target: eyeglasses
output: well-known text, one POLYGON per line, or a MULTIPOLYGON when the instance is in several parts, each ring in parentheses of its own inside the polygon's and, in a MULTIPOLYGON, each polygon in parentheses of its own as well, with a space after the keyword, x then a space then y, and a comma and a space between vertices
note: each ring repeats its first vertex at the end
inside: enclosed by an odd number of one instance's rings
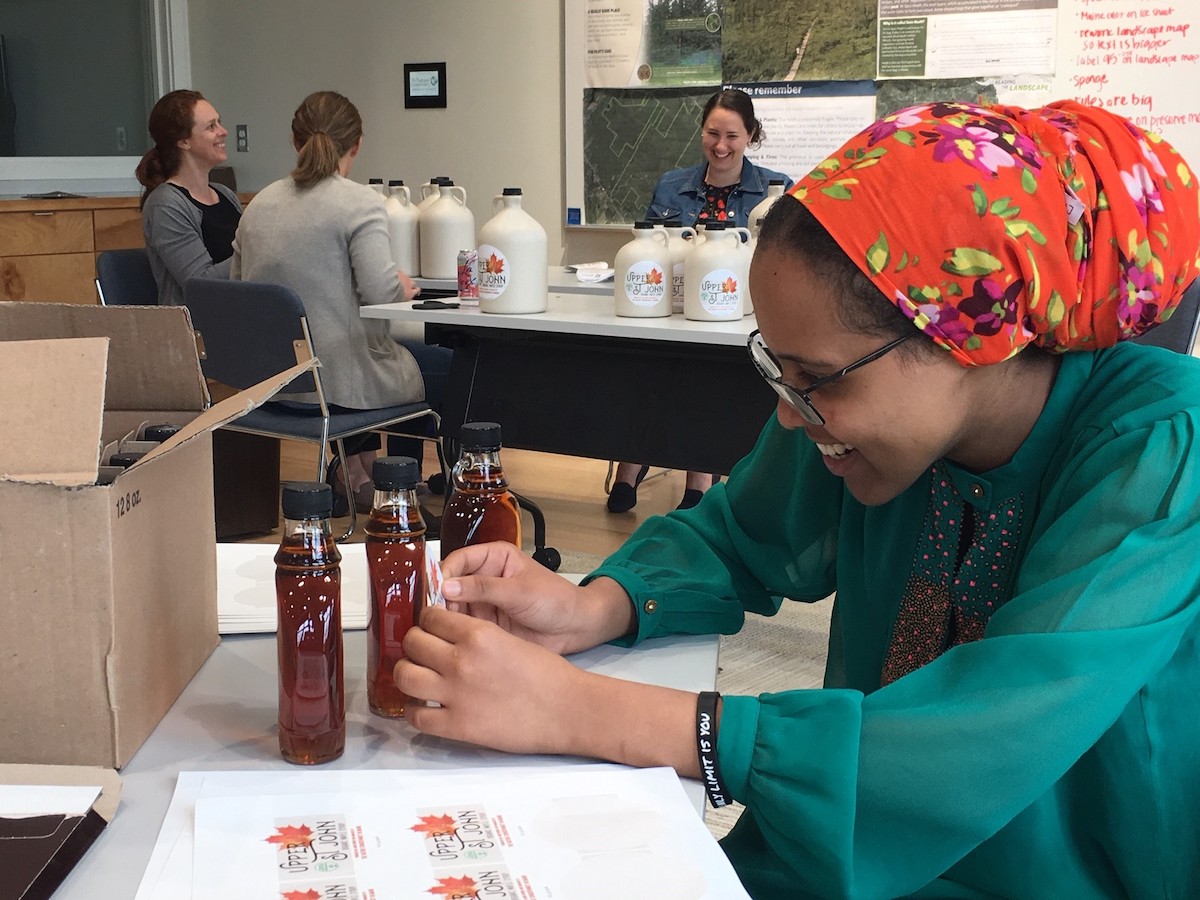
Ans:
POLYGON ((759 372, 781 398, 797 411, 809 423, 815 425, 825 425, 825 420, 810 399, 811 393, 836 381, 851 372, 882 357, 910 338, 921 333, 915 329, 830 375, 816 379, 806 389, 798 389, 782 382, 782 368, 756 329, 749 336, 747 346, 750 357, 759 372))

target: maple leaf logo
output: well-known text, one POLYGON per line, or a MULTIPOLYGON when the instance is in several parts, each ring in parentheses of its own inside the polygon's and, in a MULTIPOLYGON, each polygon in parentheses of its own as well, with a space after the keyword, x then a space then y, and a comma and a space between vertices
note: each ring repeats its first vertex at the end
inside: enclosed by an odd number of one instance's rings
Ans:
POLYGON ((422 832, 427 835, 455 833, 454 818, 449 815, 435 816, 429 815, 420 817, 421 823, 413 826, 409 829, 418 832, 422 832))
POLYGON ((658 269, 653 267, 647 275, 646 280, 646 284, 659 285, 663 283, 663 273, 658 269))
POLYGON ((722 290, 727 293, 736 293, 738 288, 737 283, 732 277, 728 277, 722 286, 722 290))
POLYGON ((504 264, 504 260, 500 259, 493 253, 484 261, 485 272, 492 274, 499 274, 503 272, 504 264))
POLYGON ((320 894, 314 889, 310 889, 305 891, 285 891, 281 893, 282 900, 320 900, 320 894))
POLYGON ((474 880, 468 876, 461 877, 450 877, 438 879, 437 886, 429 889, 428 893, 447 898, 473 898, 478 896, 478 886, 474 880))
POLYGON ((313 832, 307 825, 295 826, 288 825, 276 829, 276 834, 264 839, 268 842, 283 846, 311 846, 313 832))

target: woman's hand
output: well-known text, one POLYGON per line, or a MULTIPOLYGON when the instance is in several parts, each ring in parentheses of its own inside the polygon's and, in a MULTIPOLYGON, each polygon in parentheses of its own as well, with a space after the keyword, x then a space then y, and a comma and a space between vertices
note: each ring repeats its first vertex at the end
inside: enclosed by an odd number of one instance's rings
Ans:
POLYGON ((406 705, 405 718, 420 732, 512 752, 565 754, 611 760, 638 766, 670 765, 685 776, 698 776, 694 729, 696 695, 683 691, 631 682, 585 672, 544 647, 529 643, 486 620, 433 606, 422 610, 420 625, 410 629, 403 641, 405 657, 394 666, 394 681, 401 691, 415 700, 435 701, 441 707, 428 707, 414 701, 406 705))
POLYGON ((443 593, 450 609, 492 622, 511 634, 560 654, 578 652, 628 633, 637 625, 632 603, 620 586, 610 579, 600 579, 582 588, 543 567, 512 544, 499 542, 465 547, 449 555, 443 563, 443 593))
POLYGON ((420 625, 409 630, 403 642, 405 657, 394 667, 395 684, 409 697, 438 702, 440 708, 409 703, 405 715, 412 725, 422 732, 513 752, 536 753, 570 753, 570 724, 578 718, 572 697, 578 696, 583 672, 557 654, 506 632, 494 623, 434 606, 421 611, 420 625))
POLYGON ((413 300, 420 292, 421 288, 415 284, 412 278, 402 271, 398 269, 397 276, 402 288, 403 294, 403 301, 413 300))

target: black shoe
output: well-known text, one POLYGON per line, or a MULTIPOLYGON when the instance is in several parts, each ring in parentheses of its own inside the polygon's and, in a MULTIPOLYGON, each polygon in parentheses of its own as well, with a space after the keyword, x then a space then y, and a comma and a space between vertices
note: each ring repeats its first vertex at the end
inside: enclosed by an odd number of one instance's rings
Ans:
POLYGON ((349 502, 342 479, 337 477, 340 466, 340 458, 335 454, 326 470, 325 482, 331 486, 333 498, 332 517, 341 518, 349 515, 349 502))
POLYGON ((637 488, 648 473, 649 465, 643 465, 638 471, 633 485, 620 481, 615 482, 612 486, 607 501, 607 508, 609 512, 620 513, 632 510, 637 504, 637 488))
POLYGON ((427 508, 424 504, 419 504, 421 516, 425 524, 426 531, 425 536, 425 540, 436 540, 440 538, 440 533, 441 517, 427 508))
POLYGON ((681 500, 676 509, 680 510, 689 509, 697 505, 703 497, 704 492, 694 489, 686 489, 681 500))

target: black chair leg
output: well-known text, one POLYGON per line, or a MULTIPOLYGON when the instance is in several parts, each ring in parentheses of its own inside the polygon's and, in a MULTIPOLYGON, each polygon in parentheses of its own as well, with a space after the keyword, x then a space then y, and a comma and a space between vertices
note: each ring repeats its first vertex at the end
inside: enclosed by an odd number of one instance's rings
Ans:
POLYGON ((531 515, 534 525, 534 550, 532 554, 533 559, 552 571, 557 571, 561 564, 561 554, 554 548, 546 546, 546 525, 544 515, 535 502, 510 489, 510 491, 516 499, 520 508, 526 511, 531 515))

